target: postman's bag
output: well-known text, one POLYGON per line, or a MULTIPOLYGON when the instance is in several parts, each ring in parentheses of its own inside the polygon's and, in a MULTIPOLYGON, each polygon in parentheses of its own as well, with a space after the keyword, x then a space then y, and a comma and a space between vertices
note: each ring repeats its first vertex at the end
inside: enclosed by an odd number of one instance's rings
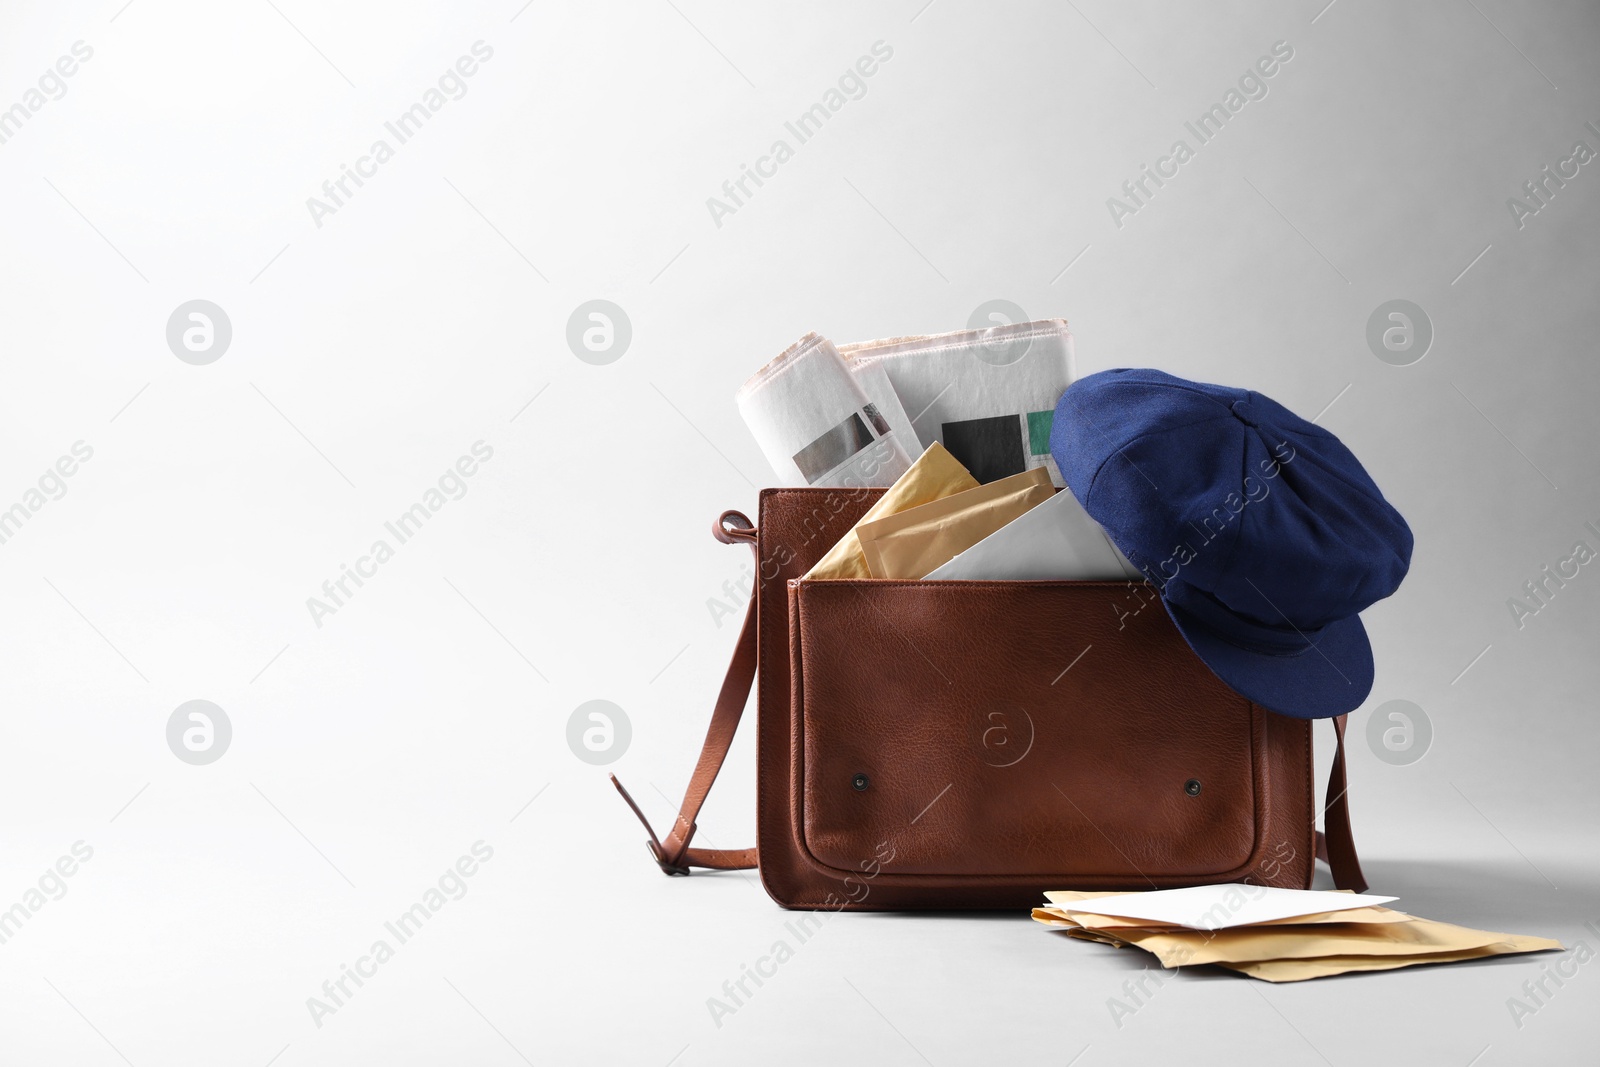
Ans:
POLYGON ((1187 647, 1147 582, 802 580, 802 576, 872 506, 882 489, 779 488, 761 491, 758 527, 733 510, 720 516, 712 532, 724 543, 749 543, 757 558, 752 600, 681 810, 663 839, 618 782, 616 786, 650 832, 650 853, 668 874, 757 866, 768 893, 783 907, 808 909, 976 909, 1032 907, 1050 889, 1131 890, 1236 882, 1306 889, 1318 855, 1329 862, 1338 887, 1365 890, 1350 831, 1343 764, 1344 716, 1334 720, 1337 741, 1325 815, 1328 836, 1316 832, 1311 722, 1270 713, 1231 691, 1187 647), (722 764, 754 681, 757 685, 758 845, 739 850, 694 848, 695 819, 722 764))

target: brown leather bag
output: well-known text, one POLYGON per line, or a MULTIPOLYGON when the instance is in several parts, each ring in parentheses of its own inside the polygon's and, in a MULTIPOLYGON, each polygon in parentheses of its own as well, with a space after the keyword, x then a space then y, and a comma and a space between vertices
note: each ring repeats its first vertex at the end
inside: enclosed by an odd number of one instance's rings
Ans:
POLYGON ((1337 743, 1327 794, 1327 838, 1316 832, 1311 723, 1267 712, 1231 691, 1190 651, 1146 582, 801 580, 802 575, 872 506, 881 489, 780 488, 761 491, 758 529, 736 510, 723 513, 712 530, 720 541, 753 547, 757 570, 750 607, 677 821, 662 839, 615 777, 613 782, 649 832, 651 855, 667 874, 758 866, 767 892, 783 907, 809 909, 968 909, 1032 907, 1049 889, 1134 890, 1234 881, 1303 889, 1311 884, 1315 856, 1328 860, 1338 887, 1366 890, 1350 833, 1343 762, 1344 716, 1334 719, 1337 743), (695 819, 727 753, 754 678, 758 681, 758 847, 734 850, 694 848, 695 819))

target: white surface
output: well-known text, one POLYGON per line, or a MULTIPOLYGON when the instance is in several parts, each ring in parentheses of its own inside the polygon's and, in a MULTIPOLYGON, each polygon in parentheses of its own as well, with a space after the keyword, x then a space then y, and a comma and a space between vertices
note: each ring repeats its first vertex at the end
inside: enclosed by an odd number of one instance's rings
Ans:
MULTIPOLYGON (((663 878, 604 774, 615 769, 662 827, 691 769, 738 625, 749 555, 706 536, 722 508, 753 509, 766 466, 731 397, 754 368, 808 329, 847 339, 959 329, 993 297, 1072 320, 1081 372, 1140 364, 1262 391, 1341 435, 1415 528, 1416 564, 1398 595, 1367 612, 1379 677, 1351 726, 1352 817, 1370 882, 1421 916, 1600 945, 1599 789, 1600 571, 1587 564, 1518 629, 1506 601, 1598 526, 1600 170, 1589 164, 1518 230, 1505 202, 1600 122, 1596 8, 1576 3, 1108 3, 583 3, 6 3, 0 18, 0 103, 10 105, 81 38, 95 53, 0 151, 5 390, 0 391, 0 503, 16 502, 81 438, 95 453, 1 550, 0 905, 10 907, 79 839, 94 853, 0 950, 0 1064, 284 1067, 534 1063, 877 1064, 1570 1064, 1596 1059, 1600 964, 1587 962, 1556 988, 1538 956, 1281 987, 1191 969, 1155 988, 1133 954, 1068 941, 1019 915, 836 915, 719 1028, 707 1002, 790 934, 753 873, 663 878), (1119 230, 1105 203, 1281 39, 1295 58, 1119 230), (494 857, 319 1030, 305 1006, 481 838, 494 857), (894 57, 718 229, 705 203, 881 39, 894 57), (305 205, 482 38, 495 56, 318 229, 305 205), (494 456, 319 629, 305 606, 482 439, 494 456), (1421 303, 1436 328, 1430 353, 1408 368, 1381 363, 1364 337, 1373 309, 1398 296, 1421 303), (233 346, 209 367, 179 362, 163 337, 173 308, 200 297, 227 309, 233 346), (581 363, 564 340, 572 311, 597 296, 627 309, 633 345, 608 367, 581 363), (173 709, 199 697, 227 709, 232 747, 208 767, 178 761, 164 736, 173 709), (568 717, 595 698, 626 709, 633 743, 609 769, 580 762, 565 742, 568 717), (1433 721, 1432 749, 1408 767, 1380 761, 1365 732, 1390 699, 1412 700, 1433 721), (1107 1004, 1141 979, 1147 995, 1119 1027, 1107 1004), (1542 977, 1551 995, 1519 1020, 1507 1005, 1542 977)), ((699 825, 708 845, 754 841, 753 745, 740 737, 699 825)))
POLYGON ((1078 910, 1117 917, 1142 919, 1200 929, 1213 930, 1389 903, 1399 898, 1374 893, 1356 894, 1229 883, 1221 885, 1188 887, 1095 898, 1078 910))

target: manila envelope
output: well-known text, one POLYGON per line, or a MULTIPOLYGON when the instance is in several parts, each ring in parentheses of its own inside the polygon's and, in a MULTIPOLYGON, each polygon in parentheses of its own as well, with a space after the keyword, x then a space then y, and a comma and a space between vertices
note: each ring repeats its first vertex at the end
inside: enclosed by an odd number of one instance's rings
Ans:
POLYGON ((807 579, 840 579, 869 578, 870 574, 857 534, 862 524, 978 487, 979 483, 939 442, 933 442, 923 453, 880 497, 863 516, 803 577, 807 579))
MULTIPOLYGON (((1504 935, 1504 940, 1475 948, 1401 955, 1334 955, 1321 957, 1277 959, 1253 961, 1215 961, 1216 965, 1257 979, 1276 983, 1301 981, 1352 972, 1381 971, 1424 965, 1466 961, 1500 955, 1555 950, 1562 948, 1559 942, 1543 938, 1521 935, 1504 935)), ((1131 943, 1110 934, 1073 926, 1064 932, 1076 939, 1106 944, 1118 948, 1131 948, 1131 943)), ((1068 925, 1058 920, 1049 925, 1068 925)))
POLYGON ((855 528, 871 577, 882 579, 919 579, 1055 494, 1049 471, 1040 467, 860 525, 855 528))
MULTIPOLYGON (((1470 929, 1442 922, 1412 917, 1407 922, 1374 924, 1350 923, 1242 927, 1213 931, 1186 931, 1180 932, 1120 930, 1113 935, 1154 954, 1167 967, 1213 963, 1236 963, 1341 956, 1395 957, 1433 955, 1480 949, 1517 939, 1514 935, 1470 929)), ((1534 937, 1537 947, 1560 947, 1555 943, 1534 937)))
POLYGON ((1521 935, 1507 935, 1505 940, 1477 948, 1402 956, 1335 955, 1326 957, 1242 962, 1219 962, 1220 966, 1269 982, 1293 982, 1351 972, 1390 970, 1412 966, 1463 961, 1499 955, 1554 950, 1562 948, 1559 942, 1550 939, 1521 935))

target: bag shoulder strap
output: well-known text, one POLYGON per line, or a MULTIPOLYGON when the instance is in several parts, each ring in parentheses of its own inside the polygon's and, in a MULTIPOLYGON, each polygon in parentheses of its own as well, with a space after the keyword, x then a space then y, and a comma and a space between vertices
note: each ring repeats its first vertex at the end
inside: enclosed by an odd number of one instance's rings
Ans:
MULTIPOLYGON (((749 869, 757 866, 757 849, 707 849, 690 847, 697 828, 695 820, 727 756, 750 693, 757 670, 757 596, 760 563, 756 528, 744 514, 731 510, 721 514, 712 527, 713 537, 726 544, 748 543, 756 557, 756 575, 735 649, 714 709, 703 747, 671 830, 664 840, 659 838, 643 812, 613 773, 610 780, 648 832, 647 846, 655 861, 667 875, 688 875, 692 867, 725 870, 749 869)), ((1368 889, 1356 852, 1348 808, 1345 757, 1346 715, 1333 718, 1336 746, 1325 797, 1323 831, 1314 831, 1316 857, 1329 865, 1336 887, 1360 893, 1368 889)))
POLYGON ((1347 798, 1348 788, 1345 765, 1345 737, 1348 715, 1339 715, 1332 720, 1336 736, 1336 745, 1325 797, 1323 822, 1325 830, 1314 833, 1317 858, 1327 863, 1337 888, 1363 894, 1368 888, 1354 843, 1347 798))
POLYGON ((742 513, 730 510, 720 515, 712 527, 713 537, 726 544, 748 543, 756 557, 757 572, 733 656, 714 707, 704 744, 673 826, 664 839, 659 839, 645 815, 614 774, 611 781, 648 832, 648 848, 655 861, 667 875, 688 875, 690 867, 728 870, 754 868, 758 859, 756 849, 709 849, 689 847, 697 828, 695 820, 727 756, 753 684, 757 666, 757 591, 760 565, 756 526, 742 513))

